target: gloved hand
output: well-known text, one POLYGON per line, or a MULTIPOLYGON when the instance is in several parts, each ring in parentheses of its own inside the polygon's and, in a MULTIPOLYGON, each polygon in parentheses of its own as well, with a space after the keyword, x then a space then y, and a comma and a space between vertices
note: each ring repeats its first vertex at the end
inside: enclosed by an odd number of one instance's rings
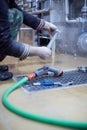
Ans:
POLYGON ((53 24, 49 22, 45 21, 44 20, 45 23, 43 29, 46 29, 49 33, 53 33, 52 32, 57 30, 57 26, 56 26, 53 24))
POLYGON ((38 53, 40 58, 45 60, 46 59, 50 57, 51 55, 51 50, 49 48, 45 47, 40 47, 40 48, 38 53))
POLYGON ((25 44, 24 43, 25 47, 25 48, 22 54, 19 58, 19 60, 21 60, 25 59, 30 56, 38 56, 42 59, 46 59, 50 57, 51 55, 51 50, 48 48, 44 46, 42 47, 38 47, 32 46, 25 44))
POLYGON ((51 55, 51 50, 49 48, 42 46, 44 47, 30 47, 30 54, 28 55, 33 56, 38 56, 42 59, 46 59, 50 57, 51 55))

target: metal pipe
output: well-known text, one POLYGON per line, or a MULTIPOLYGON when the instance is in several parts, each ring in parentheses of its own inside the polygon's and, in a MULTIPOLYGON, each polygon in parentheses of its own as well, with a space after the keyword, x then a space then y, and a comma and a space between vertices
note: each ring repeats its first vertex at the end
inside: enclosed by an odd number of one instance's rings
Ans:
POLYGON ((27 30, 25 31, 30 30, 34 30, 32 28, 26 27, 28 28, 22 27, 21 26, 20 30, 27 30))
POLYGON ((51 49, 53 44, 54 44, 54 42, 59 32, 59 31, 56 30, 53 37, 52 38, 47 46, 47 47, 51 49))
POLYGON ((66 18, 66 22, 69 23, 77 23, 82 22, 82 18, 81 17, 71 20, 68 18, 69 14, 69 0, 65 0, 65 8, 66 18))
POLYGON ((87 0, 84 1, 84 5, 86 8, 87 4, 87 0))
POLYGON ((47 13, 51 10, 49 9, 50 8, 46 9, 35 11, 29 13, 34 14, 35 14, 35 15, 43 13, 47 13))

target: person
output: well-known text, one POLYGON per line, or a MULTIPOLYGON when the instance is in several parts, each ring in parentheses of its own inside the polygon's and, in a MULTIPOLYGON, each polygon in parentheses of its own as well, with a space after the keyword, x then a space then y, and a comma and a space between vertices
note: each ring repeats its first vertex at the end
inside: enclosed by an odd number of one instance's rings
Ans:
MULTIPOLYGON (((16 39, 18 32, 19 31, 22 24, 22 23, 34 29, 35 30, 46 30, 50 33, 56 30, 58 28, 53 24, 37 17, 32 15, 28 12, 25 12, 27 11, 21 9, 14 0, 0 0, 0 62, 5 59, 6 56, 10 56, 18 58, 19 60, 23 60, 27 58, 29 56, 38 56, 43 59, 46 59, 50 57, 51 55, 51 50, 48 48, 44 46, 41 47, 31 46, 25 43, 21 43, 16 40, 16 39)), ((8 66, 2 65, 0 67, 0 81, 8 79, 12 77, 12 73, 8 72, 8 66)))
POLYGON ((30 14, 30 13, 23 10, 19 7, 15 1, 16 0, 0 0, 0 61, 5 60, 3 59, 7 56, 11 56, 19 58, 19 60, 21 60, 25 59, 29 56, 38 56, 43 59, 47 59, 50 55, 51 57, 51 50, 48 48, 44 46, 40 47, 31 46, 25 43, 21 43, 17 41, 16 41, 15 37, 17 36, 17 32, 18 32, 20 27, 22 23, 36 30, 47 30, 50 34, 53 30, 54 31, 58 28, 53 24, 37 17, 30 14), (15 31, 16 33, 16 34, 14 33, 15 31))

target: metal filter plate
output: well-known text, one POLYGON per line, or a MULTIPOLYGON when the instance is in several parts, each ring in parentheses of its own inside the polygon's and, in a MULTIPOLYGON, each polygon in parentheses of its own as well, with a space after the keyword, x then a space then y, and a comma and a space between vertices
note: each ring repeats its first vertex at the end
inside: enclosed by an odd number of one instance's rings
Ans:
MULTIPOLYGON (((84 72, 77 69, 78 70, 64 71, 62 76, 61 77, 57 77, 45 75, 39 76, 41 77, 36 77, 36 78, 30 81, 28 81, 24 84, 22 85, 23 89, 27 92, 33 92, 45 90, 63 88, 68 87, 68 88, 73 86, 77 86, 81 85, 79 86, 83 85, 87 85, 87 72, 84 72), (34 86, 33 83, 40 82, 44 82, 42 81, 46 82, 50 81, 54 82, 58 82, 62 84, 61 86, 60 84, 48 86, 40 85, 34 86)), ((23 78, 25 76, 23 75, 18 75, 14 77, 14 80, 18 81, 17 82, 23 78)))

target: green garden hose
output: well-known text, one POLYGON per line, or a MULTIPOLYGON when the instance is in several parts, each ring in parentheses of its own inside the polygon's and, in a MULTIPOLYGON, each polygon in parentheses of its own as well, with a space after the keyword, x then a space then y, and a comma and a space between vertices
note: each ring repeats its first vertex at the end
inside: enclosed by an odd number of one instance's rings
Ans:
POLYGON ((3 105, 11 111, 17 114, 18 115, 22 116, 22 117, 30 119, 36 121, 52 125, 66 127, 75 129, 73 128, 78 129, 80 129, 85 130, 83 129, 87 130, 87 122, 69 121, 68 120, 56 119, 42 116, 31 113, 29 113, 20 109, 17 108, 10 103, 7 98, 11 92, 18 88, 23 84, 29 80, 27 79, 29 78, 25 77, 23 79, 16 83, 6 90, 2 96, 2 101, 3 105))

